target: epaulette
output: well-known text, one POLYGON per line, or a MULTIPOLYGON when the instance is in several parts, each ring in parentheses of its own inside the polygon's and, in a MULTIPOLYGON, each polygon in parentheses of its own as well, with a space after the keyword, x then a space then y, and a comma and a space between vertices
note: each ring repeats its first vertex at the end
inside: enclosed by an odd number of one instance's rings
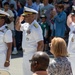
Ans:
POLYGON ((35 22, 34 24, 34 27, 37 28, 38 28, 38 26, 35 22))
POLYGON ((2 33, 6 32, 4 31, 5 29, 8 30, 9 29, 8 26, 4 26, 6 27, 2 30, 0 30, 0 32, 4 32, 2 33))
POLYGON ((8 30, 9 29, 8 26, 6 26, 4 27, 8 30))
POLYGON ((4 33, 3 29, 2 31, 1 29, 0 32, 3 32, 4 33))

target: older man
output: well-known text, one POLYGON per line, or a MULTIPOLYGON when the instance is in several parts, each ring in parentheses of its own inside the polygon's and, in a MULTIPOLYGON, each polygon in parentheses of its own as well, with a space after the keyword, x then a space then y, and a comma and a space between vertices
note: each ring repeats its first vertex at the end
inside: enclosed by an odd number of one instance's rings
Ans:
POLYGON ((43 51, 43 38, 42 31, 40 26, 35 19, 36 19, 36 14, 37 14, 39 13, 35 10, 30 8, 25 7, 24 10, 25 8, 24 12, 17 22, 16 25, 16 29, 19 30, 23 31, 22 47, 23 49, 23 61, 24 75, 31 75, 30 67, 29 60, 36 51, 43 51), (21 24, 22 20, 25 20, 25 23, 23 24, 21 24))
POLYGON ((47 69, 49 65, 49 58, 48 54, 44 52, 39 51, 37 52, 33 55, 31 60, 28 61, 31 63, 31 70, 33 73, 33 75, 48 75, 47 69))

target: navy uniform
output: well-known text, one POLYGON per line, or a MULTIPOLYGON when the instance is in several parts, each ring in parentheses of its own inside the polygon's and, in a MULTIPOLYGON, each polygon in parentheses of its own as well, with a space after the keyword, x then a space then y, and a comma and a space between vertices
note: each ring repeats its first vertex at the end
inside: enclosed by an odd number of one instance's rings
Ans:
MULTIPOLYGON (((68 48, 69 57, 68 58, 71 63, 73 71, 73 75, 75 75, 75 61, 72 60, 75 60, 75 23, 72 19, 74 18, 75 20, 75 7, 73 5, 73 9, 74 11, 67 17, 72 20, 70 23, 69 25, 68 23, 68 25, 70 29, 69 36, 68 46, 67 50, 68 48), (71 18, 70 16, 71 14, 71 18)), ((67 22, 69 23, 69 21, 67 22)))
MULTIPOLYGON (((24 75, 32 75, 31 68, 30 70, 30 65, 29 61, 34 53, 37 51, 38 43, 38 42, 42 40, 43 42, 43 39, 42 30, 40 26, 35 19, 31 24, 27 23, 21 24, 20 30, 23 31, 23 37, 22 41, 23 55, 23 65, 24 75)), ((25 6, 25 11, 22 15, 32 14, 33 13, 37 14, 38 12, 33 9, 27 8, 25 6)))
POLYGON ((75 54, 75 23, 73 21, 70 26, 70 31, 69 36, 68 49, 68 53, 72 55, 73 54, 75 54))
MULTIPOLYGON (((75 55, 75 22, 72 21, 69 26, 70 30, 69 35, 68 48, 68 53, 71 55, 75 55)), ((73 10, 71 14, 72 17, 75 17, 75 6, 71 6, 73 7, 73 10)))
MULTIPOLYGON (((7 60, 7 54, 8 48, 7 44, 10 43, 12 43, 12 34, 11 30, 8 29, 7 24, 1 25, 1 22, 0 25, 0 69, 7 69, 9 68, 4 66, 5 62, 9 63, 8 59, 7 61, 6 58, 7 60), (10 37, 9 38, 9 36, 10 36, 10 37)), ((2 20, 1 21, 2 17, 7 16, 8 16, 10 15, 5 12, 1 10, 0 11, 0 23, 2 20)), ((9 58, 9 60, 10 60, 10 59, 9 58)))

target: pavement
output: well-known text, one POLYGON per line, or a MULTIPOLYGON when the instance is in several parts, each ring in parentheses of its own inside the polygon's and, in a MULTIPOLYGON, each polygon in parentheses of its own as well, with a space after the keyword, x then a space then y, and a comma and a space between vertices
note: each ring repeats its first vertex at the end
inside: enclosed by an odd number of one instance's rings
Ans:
POLYGON ((10 65, 11 63, 9 70, 10 74, 13 75, 23 75, 23 69, 22 65, 23 61, 22 58, 23 60, 23 52, 21 50, 17 52, 19 53, 15 55, 11 55, 11 60, 10 65))
MULTIPOLYGON (((23 75, 23 69, 22 65, 23 61, 23 52, 21 50, 17 52, 19 53, 15 55, 11 55, 11 60, 10 65, 11 63, 9 71, 11 75, 23 75)), ((71 57, 73 58, 68 58, 71 63, 73 72, 73 75, 75 75, 75 60, 74 59, 75 57, 71 57)), ((53 58, 53 55, 52 55, 48 52, 47 52, 50 56, 50 62, 53 58)))
POLYGON ((68 59, 71 63, 73 75, 75 75, 75 53, 74 55, 70 55, 70 57, 68 57, 68 59))

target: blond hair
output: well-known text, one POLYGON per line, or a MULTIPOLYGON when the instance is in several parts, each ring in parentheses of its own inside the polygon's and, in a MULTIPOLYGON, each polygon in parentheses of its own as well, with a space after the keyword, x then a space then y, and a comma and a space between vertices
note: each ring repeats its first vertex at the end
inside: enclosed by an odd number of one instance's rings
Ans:
POLYGON ((65 40, 61 38, 57 37, 56 37, 52 39, 51 44, 51 49, 53 53, 53 55, 58 56, 67 56, 67 48, 65 40))

